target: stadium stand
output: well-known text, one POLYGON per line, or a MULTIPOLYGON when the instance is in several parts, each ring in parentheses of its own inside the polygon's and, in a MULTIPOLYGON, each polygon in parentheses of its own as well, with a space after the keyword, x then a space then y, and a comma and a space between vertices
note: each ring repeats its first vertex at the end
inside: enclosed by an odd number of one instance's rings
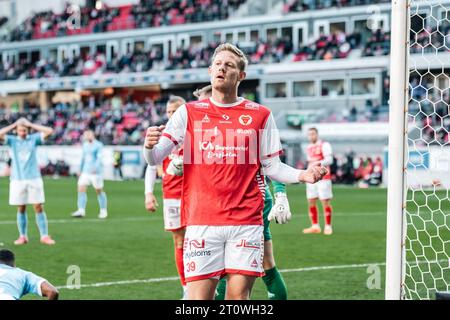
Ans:
MULTIPOLYGON (((209 43, 205 44, 192 44, 187 48, 179 47, 174 54, 170 54, 166 62, 160 48, 154 47, 147 51, 141 50, 130 51, 123 55, 116 54, 108 64, 103 53, 98 52, 94 55, 87 54, 64 59, 59 66, 55 61, 43 58, 34 63, 28 63, 24 60, 16 64, 6 64, 0 61, 0 80, 29 79, 62 76, 90 75, 96 73, 115 73, 138 72, 154 70, 167 70, 197 68, 207 67, 213 52, 218 43, 209 43)), ((265 41, 261 40, 241 47, 248 55, 251 64, 279 63, 285 61, 291 61, 295 62, 317 60, 326 60, 347 58, 352 49, 359 48, 364 45, 363 56, 378 55, 385 55, 389 53, 389 34, 378 30, 372 36, 367 43, 362 44, 360 32, 349 34, 339 31, 329 35, 321 34, 319 38, 309 45, 303 46, 293 53, 293 44, 289 36, 278 38, 272 38, 265 41)))
POLYGON ((352 6, 374 4, 391 2, 387 0, 334 0, 291 0, 289 1, 285 1, 283 8, 283 13, 300 12, 310 10, 317 10, 336 7, 339 8, 344 7, 348 7, 352 6))
POLYGON ((80 7, 76 12, 68 2, 62 14, 57 14, 52 11, 39 12, 28 18, 18 26, 3 40, 8 41, 24 41, 28 40, 59 37, 82 34, 98 33, 139 28, 147 28, 172 25, 220 20, 224 20, 228 18, 231 12, 235 11, 246 0, 231 0, 227 1, 213 0, 178 0, 174 1, 164 0, 142 0, 136 5, 127 5, 116 7, 109 7, 104 4, 101 8, 91 7, 80 7))

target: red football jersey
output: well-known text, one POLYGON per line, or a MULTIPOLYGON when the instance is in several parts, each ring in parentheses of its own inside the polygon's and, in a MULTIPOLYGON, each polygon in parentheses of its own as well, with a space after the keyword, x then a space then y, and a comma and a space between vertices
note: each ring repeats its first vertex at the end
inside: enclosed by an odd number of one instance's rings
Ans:
POLYGON ((162 180, 162 184, 163 198, 166 199, 181 199, 182 189, 182 183, 183 177, 174 175, 167 174, 167 169, 171 161, 175 157, 183 157, 183 149, 176 148, 167 158, 165 158, 162 164, 163 174, 162 180))
POLYGON ((260 159, 275 156, 281 154, 281 144, 274 120, 269 109, 253 102, 243 99, 232 105, 221 105, 217 103, 213 103, 211 99, 188 103, 178 114, 176 119, 169 123, 163 134, 177 144, 179 138, 184 137, 184 170, 182 188, 182 215, 187 225, 261 225, 264 204, 265 186, 264 178, 260 172, 261 166, 260 159), (184 132, 180 132, 180 126, 184 126, 184 132))
MULTIPOLYGON (((309 163, 313 162, 322 161, 325 157, 326 156, 331 155, 331 147, 329 143, 321 140, 319 140, 314 144, 309 144, 307 147, 307 160, 309 163)), ((330 180, 331 178, 330 166, 327 166, 328 173, 323 177, 323 180, 330 180)))

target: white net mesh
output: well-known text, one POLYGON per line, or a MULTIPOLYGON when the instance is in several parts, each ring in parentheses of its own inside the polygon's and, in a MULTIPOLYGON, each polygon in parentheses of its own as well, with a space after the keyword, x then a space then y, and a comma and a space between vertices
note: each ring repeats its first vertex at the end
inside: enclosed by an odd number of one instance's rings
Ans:
POLYGON ((407 189, 406 207, 405 280, 403 290, 403 299, 434 299, 436 291, 450 291, 450 138, 450 11, 450 1, 437 2, 411 0, 410 38, 410 54, 409 61, 410 69, 409 86, 410 90, 408 116, 408 160, 406 173, 407 189))

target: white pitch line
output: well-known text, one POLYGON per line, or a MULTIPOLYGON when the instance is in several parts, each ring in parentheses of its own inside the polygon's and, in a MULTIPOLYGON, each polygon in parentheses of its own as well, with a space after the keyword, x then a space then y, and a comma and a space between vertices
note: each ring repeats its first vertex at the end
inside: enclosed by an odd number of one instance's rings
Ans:
MULTIPOLYGON (((105 220, 94 218, 83 218, 61 219, 51 219, 47 222, 50 224, 55 224, 76 223, 93 222, 97 223, 100 222, 102 223, 110 221, 117 222, 131 221, 129 222, 137 221, 141 221, 161 219, 163 216, 154 215, 153 216, 143 217, 116 218, 110 218, 105 220)), ((369 212, 357 214, 349 214, 337 212, 334 213, 335 217, 372 216, 382 216, 386 214, 386 212, 378 211, 380 212, 369 212)), ((5 221, 0 221, 0 225, 4 225, 17 224, 16 220, 3 220, 5 221)))
MULTIPOLYGON (((170 281, 179 281, 179 277, 164 277, 162 278, 157 278, 130 280, 126 280, 111 282, 103 282, 81 285, 76 289, 86 288, 99 287, 119 285, 138 284, 145 283, 152 283, 170 281)), ((278 271, 282 273, 297 272, 317 271, 324 270, 343 269, 358 268, 363 268, 371 266, 383 266, 387 264, 384 262, 378 262, 374 263, 355 264, 341 265, 320 266, 312 267, 308 267, 292 269, 282 269, 278 271)), ((433 260, 431 261, 418 261, 417 264, 426 263, 436 263, 447 262, 447 260, 433 260)), ((75 286, 57 286, 56 289, 75 289, 75 286)), ((413 264, 413 261, 409 262, 413 264)))
MULTIPOLYGON (((53 220, 51 219, 47 222, 50 224, 83 223, 86 222, 98 222, 102 223, 110 221, 114 222, 135 221, 145 221, 149 220, 161 219, 161 217, 157 216, 150 216, 148 217, 140 217, 118 218, 110 218, 105 220, 93 218, 83 218, 61 219, 57 219, 53 220)), ((16 224, 17 222, 13 220, 6 220, 4 221, 0 221, 0 225, 3 225, 16 224)))
MULTIPOLYGON (((114 282, 104 282, 82 285, 80 285, 80 288, 101 287, 105 286, 122 285, 130 284, 147 283, 171 281, 179 280, 179 277, 166 277, 164 278, 154 278, 138 280, 125 280, 114 282)), ((319 270, 334 269, 356 268, 359 267, 366 267, 370 265, 381 265, 381 263, 369 263, 365 264, 356 264, 344 265, 324 266, 310 267, 294 269, 283 269, 278 271, 283 273, 287 272, 299 272, 319 270)), ((73 289, 73 286, 60 286, 56 289, 73 289)))

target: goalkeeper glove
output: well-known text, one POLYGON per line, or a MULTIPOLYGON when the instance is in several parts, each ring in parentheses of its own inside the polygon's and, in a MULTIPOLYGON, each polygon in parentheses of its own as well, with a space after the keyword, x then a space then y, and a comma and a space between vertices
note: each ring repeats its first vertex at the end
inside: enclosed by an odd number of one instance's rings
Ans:
POLYGON ((176 158, 172 159, 167 168, 166 172, 170 175, 182 176, 183 174, 183 158, 176 158))
POLYGON ((275 194, 275 203, 272 208, 270 212, 268 217, 269 221, 275 219, 275 222, 280 224, 284 224, 291 220, 291 214, 288 200, 286 194, 281 192, 279 192, 275 194))

